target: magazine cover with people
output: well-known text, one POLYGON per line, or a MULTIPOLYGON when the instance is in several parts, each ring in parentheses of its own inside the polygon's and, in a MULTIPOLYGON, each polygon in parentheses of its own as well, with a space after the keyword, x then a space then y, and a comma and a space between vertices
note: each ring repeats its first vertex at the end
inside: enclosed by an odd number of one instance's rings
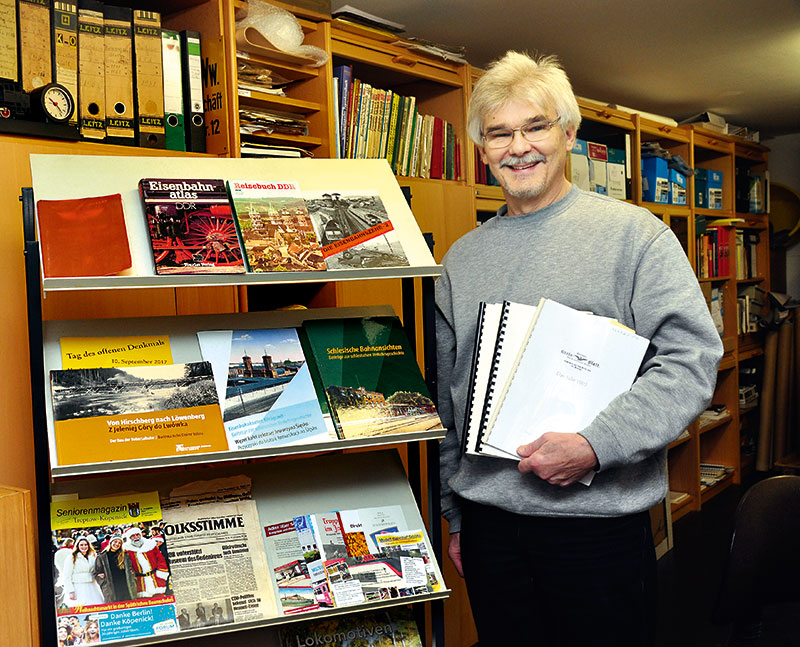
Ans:
POLYGON ((179 631, 158 493, 151 492, 98 498, 74 499, 51 502, 51 518, 55 588, 55 601, 59 647, 97 643, 171 633, 179 631))

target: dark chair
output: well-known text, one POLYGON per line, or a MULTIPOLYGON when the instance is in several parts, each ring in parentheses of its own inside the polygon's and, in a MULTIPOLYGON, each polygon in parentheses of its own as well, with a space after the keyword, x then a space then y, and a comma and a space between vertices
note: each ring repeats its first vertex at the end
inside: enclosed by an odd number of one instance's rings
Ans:
POLYGON ((757 646, 761 633, 762 609, 767 605, 800 601, 800 476, 776 476, 756 483, 745 493, 737 508, 728 564, 712 619, 719 624, 734 624, 728 647, 757 646))

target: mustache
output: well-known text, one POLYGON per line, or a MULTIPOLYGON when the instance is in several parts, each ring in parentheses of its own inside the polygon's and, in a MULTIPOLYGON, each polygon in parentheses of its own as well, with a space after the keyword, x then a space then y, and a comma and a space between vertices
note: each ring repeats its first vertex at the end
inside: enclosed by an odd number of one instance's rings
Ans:
POLYGON ((520 157, 518 157, 511 155, 500 161, 500 167, 509 166, 522 165, 546 161, 546 157, 540 153, 537 153, 532 151, 520 157))

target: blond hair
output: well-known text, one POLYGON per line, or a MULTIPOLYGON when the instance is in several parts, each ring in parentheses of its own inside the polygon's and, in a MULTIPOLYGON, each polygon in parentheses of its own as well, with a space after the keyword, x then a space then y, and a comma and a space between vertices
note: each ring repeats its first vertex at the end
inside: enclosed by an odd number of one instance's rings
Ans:
POLYGON ((569 80, 557 57, 553 55, 536 57, 516 51, 508 51, 504 56, 491 63, 485 73, 474 86, 469 105, 467 127, 469 137, 478 145, 482 145, 482 127, 484 118, 510 101, 516 100, 538 105, 544 109, 553 108, 560 118, 559 123, 563 130, 577 129, 581 120, 580 111, 569 80))

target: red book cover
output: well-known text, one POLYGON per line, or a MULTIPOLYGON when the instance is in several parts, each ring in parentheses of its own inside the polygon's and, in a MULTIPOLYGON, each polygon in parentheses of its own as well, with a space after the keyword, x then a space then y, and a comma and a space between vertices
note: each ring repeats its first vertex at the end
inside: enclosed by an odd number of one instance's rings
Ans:
POLYGON ((435 117, 432 144, 432 154, 430 176, 433 179, 442 179, 443 175, 444 141, 444 122, 440 117, 435 117))
POLYGON ((103 276, 117 274, 131 267, 131 259, 122 203, 120 194, 65 200, 40 200, 37 204, 40 243, 45 277, 103 276))

